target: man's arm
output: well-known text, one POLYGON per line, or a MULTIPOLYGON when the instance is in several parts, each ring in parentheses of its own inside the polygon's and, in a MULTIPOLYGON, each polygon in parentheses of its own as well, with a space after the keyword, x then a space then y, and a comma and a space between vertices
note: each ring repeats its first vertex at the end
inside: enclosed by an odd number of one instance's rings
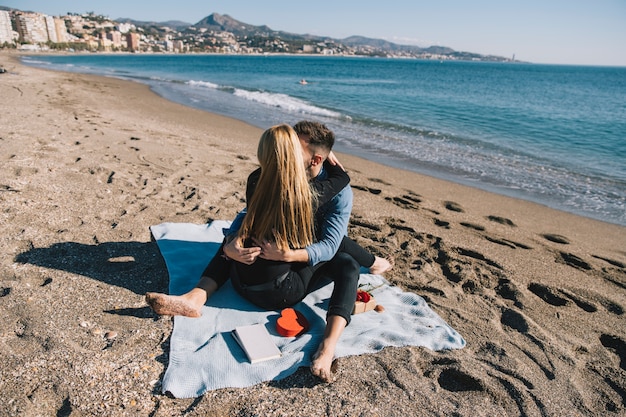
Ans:
POLYGON ((324 214, 323 221, 321 227, 321 235, 317 243, 307 246, 305 249, 308 255, 308 264, 315 265, 321 262, 328 261, 334 257, 341 243, 343 237, 347 235, 347 230, 352 208, 353 196, 350 186, 346 186, 329 204, 322 208, 329 208, 324 214))
POLYGON ((277 249, 275 244, 268 242, 261 242, 255 241, 255 244, 261 248, 262 252, 261 257, 270 260, 292 262, 305 262, 311 265, 315 265, 321 262, 328 261, 334 257, 340 245, 343 238, 347 233, 347 229, 352 207, 352 201, 353 197, 351 188, 347 186, 332 200, 324 207, 325 211, 323 221, 321 227, 321 235, 318 242, 312 244, 303 249, 281 251, 277 249))

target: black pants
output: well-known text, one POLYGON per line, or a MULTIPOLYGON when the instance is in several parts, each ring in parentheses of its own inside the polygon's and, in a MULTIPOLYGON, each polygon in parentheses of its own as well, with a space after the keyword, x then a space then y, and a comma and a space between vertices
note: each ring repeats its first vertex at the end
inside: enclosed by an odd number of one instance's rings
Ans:
POLYGON ((330 261, 311 266, 303 263, 280 263, 258 259, 252 266, 229 261, 222 256, 223 252, 222 246, 204 272, 202 277, 209 277, 221 285, 230 277, 236 290, 245 298, 259 307, 270 310, 276 310, 294 305, 322 284, 324 279, 330 279, 335 283, 329 303, 328 315, 337 315, 343 317, 349 324, 356 296, 360 270, 360 266, 369 267, 374 263, 374 256, 345 236, 337 253, 330 261))
POLYGON ((234 262, 232 266, 231 278, 234 288, 245 298, 259 307, 270 310, 276 310, 295 305, 311 292, 323 284, 325 280, 330 279, 335 283, 329 303, 327 316, 336 315, 343 317, 349 323, 356 296, 360 270, 360 266, 353 257, 344 252, 338 252, 330 261, 311 266, 300 264, 296 264, 284 274, 264 284, 250 286, 243 283, 246 271, 243 264, 234 262))

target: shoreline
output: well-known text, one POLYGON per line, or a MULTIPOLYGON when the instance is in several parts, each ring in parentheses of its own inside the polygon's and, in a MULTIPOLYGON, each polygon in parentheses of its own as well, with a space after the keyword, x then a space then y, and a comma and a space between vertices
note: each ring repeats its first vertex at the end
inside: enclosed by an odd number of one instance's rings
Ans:
POLYGON ((626 342, 626 228, 539 205, 341 154, 340 159, 351 175, 355 201, 348 234, 375 254, 393 256, 396 265, 386 278, 393 284, 422 296, 430 306, 467 340, 465 349, 436 352, 421 348, 388 348, 376 354, 342 358, 336 384, 319 384, 305 368, 284 379, 247 388, 215 390, 197 399, 174 399, 160 393, 160 381, 168 363, 172 320, 154 316, 142 299, 146 291, 167 291, 168 275, 154 243, 150 242, 148 227, 165 221, 201 223, 217 219, 230 220, 244 205, 246 177, 257 166, 255 153, 261 129, 236 120, 181 105, 160 97, 143 84, 100 76, 44 70, 22 65, 13 54, 0 54, 0 62, 10 72, 0 75, 0 88, 5 98, 0 105, 0 147, 3 157, 0 186, 1 218, 5 229, 0 246, 5 255, 0 262, 0 351, 5 359, 0 390, 0 415, 144 415, 163 416, 193 412, 211 416, 244 415, 448 415, 473 416, 478 408, 486 415, 618 415, 625 412, 626 372, 622 361, 626 342))
MULTIPOLYGON (((356 148, 348 143, 343 144, 340 140, 336 147, 337 152, 351 153, 364 159, 394 168, 432 177, 505 196, 532 202, 551 208, 615 225, 626 226, 619 209, 619 200, 607 202, 606 213, 599 204, 595 205, 590 200, 592 196, 582 197, 575 207, 572 202, 584 194, 584 189, 577 189, 579 194, 566 193, 562 194, 557 192, 551 195, 542 191, 550 184, 557 186, 547 178, 532 178, 534 185, 527 188, 518 188, 516 182, 504 183, 499 183, 497 178, 488 177, 481 180, 455 172, 450 166, 431 166, 427 162, 417 163, 406 160, 400 155, 381 152, 367 148, 356 148)), ((226 114, 217 107, 213 108, 209 105, 199 105, 186 99, 184 94, 179 91, 171 91, 166 84, 154 84, 146 80, 128 79, 134 82, 139 82, 150 86, 156 94, 171 101, 201 110, 219 114, 263 128, 261 124, 262 118, 246 118, 246 114, 226 114)), ((517 173, 522 176, 517 181, 529 180, 522 171, 517 173)), ((337 125, 338 131, 341 135, 341 126, 337 125)), ((280 119, 271 119, 273 123, 280 119)), ((596 197, 602 199, 602 193, 596 197)), ((566 182, 563 187, 570 185, 566 182)))

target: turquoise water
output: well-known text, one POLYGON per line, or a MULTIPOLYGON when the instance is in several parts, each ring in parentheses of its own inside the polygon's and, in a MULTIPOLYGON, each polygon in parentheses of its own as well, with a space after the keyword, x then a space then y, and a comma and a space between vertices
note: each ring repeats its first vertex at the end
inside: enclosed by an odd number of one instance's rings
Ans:
POLYGON ((293 123, 302 119, 314 119, 325 123, 337 133, 336 149, 389 165, 528 200, 566 211, 626 226, 626 68, 561 66, 510 63, 450 62, 372 58, 277 56, 174 55, 92 55, 40 56, 24 58, 25 63, 42 67, 120 77, 147 83, 159 94, 173 101, 240 119, 263 128, 282 122, 293 123), (305 78, 309 84, 299 84, 305 78))

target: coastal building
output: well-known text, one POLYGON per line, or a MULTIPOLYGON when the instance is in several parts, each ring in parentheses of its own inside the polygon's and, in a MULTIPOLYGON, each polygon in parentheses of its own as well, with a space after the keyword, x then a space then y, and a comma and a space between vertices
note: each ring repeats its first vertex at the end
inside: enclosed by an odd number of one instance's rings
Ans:
POLYGON ((54 30, 56 34, 57 41, 56 42, 62 43, 64 42, 68 42, 70 39, 64 19, 56 17, 54 17, 54 30))
POLYGON ((188 47, 183 41, 179 40, 174 40, 173 42, 172 40, 173 46, 173 51, 176 52, 184 52, 188 51, 188 47))
POLYGON ((13 33, 10 14, 6 11, 0 11, 0 45, 7 43, 13 43, 14 41, 13 37, 13 33))
POLYGON ((134 32, 129 32, 126 36, 128 50, 133 52, 141 50, 140 49, 140 36, 138 33, 134 32))
POLYGON ((83 27, 89 27, 87 23, 83 17, 78 15, 67 15, 66 18, 70 27, 70 29, 71 33, 76 34, 83 33, 84 31, 83 27))
POLYGON ((97 39, 98 45, 97 49, 100 51, 110 52, 112 49, 113 43, 108 37, 106 32, 100 32, 97 39))
POLYGON ((122 46, 122 33, 118 31, 111 31, 113 32, 108 32, 106 35, 107 39, 109 39, 113 48, 121 48, 122 46))
POLYGON ((37 13, 25 13, 23 12, 15 16, 15 22, 20 42, 35 44, 40 43, 46 43, 49 39, 45 15, 37 13))
POLYGON ((54 19, 52 16, 46 15, 42 15, 42 18, 44 22, 46 29, 48 40, 54 43, 58 43, 59 42, 58 38, 55 24, 54 19))
POLYGON ((117 26, 118 30, 123 34, 125 34, 134 29, 135 29, 135 26, 129 23, 119 23, 117 26))

